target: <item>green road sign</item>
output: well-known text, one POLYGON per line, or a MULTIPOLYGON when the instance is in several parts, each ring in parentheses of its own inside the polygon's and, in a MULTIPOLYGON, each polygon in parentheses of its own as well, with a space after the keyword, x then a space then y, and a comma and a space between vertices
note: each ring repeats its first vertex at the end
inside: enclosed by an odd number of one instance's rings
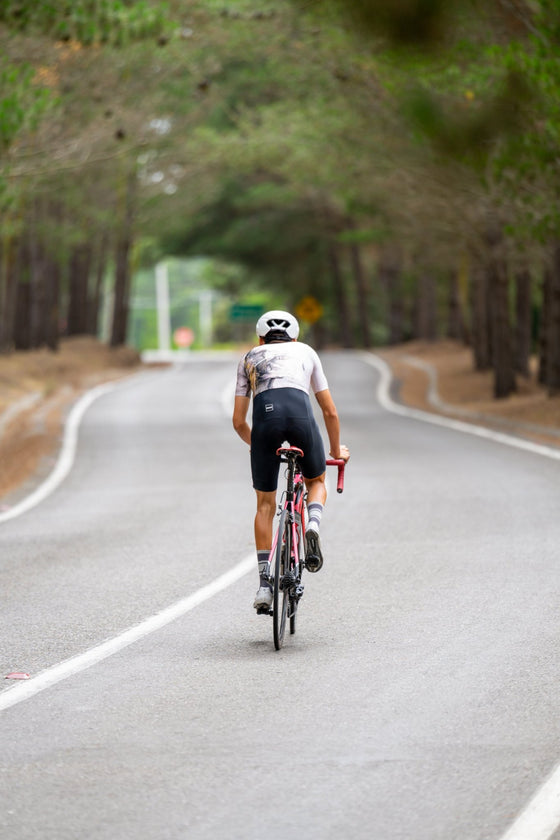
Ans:
POLYGON ((264 311, 264 309, 261 305, 255 304, 233 304, 230 310, 230 319, 234 321, 248 321, 257 320, 264 311))

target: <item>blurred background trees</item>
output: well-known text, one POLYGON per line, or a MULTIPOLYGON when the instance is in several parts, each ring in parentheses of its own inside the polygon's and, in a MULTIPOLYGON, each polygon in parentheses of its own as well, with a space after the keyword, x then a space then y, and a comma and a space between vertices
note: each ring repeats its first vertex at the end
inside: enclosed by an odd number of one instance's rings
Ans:
POLYGON ((447 336, 470 344, 477 369, 493 369, 496 397, 507 396, 530 371, 530 355, 538 353, 538 376, 552 394, 560 393, 560 221, 558 212, 560 121, 560 11, 553 0, 316 0, 229 0, 141 0, 69 0, 55 4, 33 0, 13 0, 0 7, 0 350, 55 347, 61 335, 98 334, 115 345, 131 340, 143 347, 155 341, 154 264, 169 257, 192 261, 175 276, 181 319, 197 317, 187 300, 211 300, 215 337, 223 341, 249 339, 254 323, 236 317, 261 306, 299 307, 314 343, 364 347, 447 336))

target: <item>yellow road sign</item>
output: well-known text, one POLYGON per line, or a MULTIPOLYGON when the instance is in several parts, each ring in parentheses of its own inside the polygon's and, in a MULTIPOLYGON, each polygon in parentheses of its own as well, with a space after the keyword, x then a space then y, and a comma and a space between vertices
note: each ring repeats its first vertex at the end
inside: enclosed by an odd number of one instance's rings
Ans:
POLYGON ((315 297, 311 296, 307 296, 302 298, 295 308, 295 314, 300 320, 310 324, 314 323, 320 319, 324 311, 323 307, 315 297))

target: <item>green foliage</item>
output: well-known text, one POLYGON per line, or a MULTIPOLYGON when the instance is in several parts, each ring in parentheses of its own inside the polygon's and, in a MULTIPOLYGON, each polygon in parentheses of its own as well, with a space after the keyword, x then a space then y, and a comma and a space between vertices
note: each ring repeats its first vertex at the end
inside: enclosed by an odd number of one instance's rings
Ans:
POLYGON ((224 95, 209 116, 208 125, 218 131, 235 130, 237 126, 237 118, 242 110, 271 104, 282 99, 285 95, 285 86, 276 69, 271 66, 270 58, 258 63, 243 57, 228 59, 213 79, 214 84, 223 86, 224 95))
POLYGON ((133 40, 160 36, 167 30, 168 10, 167 3, 151 3, 145 0, 69 0, 54 3, 50 0, 11 0, 0 6, 0 20, 16 29, 40 31, 60 40, 74 40, 87 45, 99 43, 120 46, 133 40))
POLYGON ((250 0, 207 0, 204 4, 205 8, 211 11, 216 12, 224 19, 245 20, 261 20, 274 17, 276 13, 284 10, 285 6, 284 0, 250 0))
POLYGON ((527 109, 534 101, 533 91, 526 77, 520 73, 511 70, 505 72, 501 79, 495 80, 491 91, 478 102, 471 87, 452 97, 444 97, 432 86, 414 85, 403 97, 403 113, 415 130, 429 139, 440 153, 467 163, 484 168, 495 143, 502 138, 522 135, 527 125, 526 119, 527 109))
POLYGON ((382 243, 387 237, 387 231, 382 226, 345 230, 339 233, 336 237, 336 241, 341 244, 356 245, 368 245, 374 243, 382 243))
POLYGON ((5 152, 10 146, 20 131, 24 128, 34 129, 53 100, 52 95, 45 89, 34 84, 34 70, 28 63, 21 66, 5 64, 0 69, 0 152, 5 152))
POLYGON ((266 0, 168 0, 83 0, 56 2, 13 0, 0 7, 0 33, 6 53, 0 98, 0 145, 11 166, 12 217, 18 217, 40 197, 46 205, 56 196, 61 215, 54 240, 62 263, 74 243, 115 231, 114 218, 122 218, 124 174, 137 165, 140 173, 136 234, 150 238, 134 251, 138 264, 147 268, 167 253, 211 256, 215 261, 209 282, 235 298, 254 285, 278 295, 286 306, 306 293, 325 301, 326 320, 333 311, 327 250, 337 247, 351 307, 357 302, 347 258, 353 244, 371 258, 366 270, 371 278, 381 245, 398 240, 409 262, 429 252, 434 262, 452 264, 468 236, 478 236, 488 207, 499 208, 513 240, 525 241, 537 232, 544 237, 559 228, 560 60, 557 1, 473 4, 466 0, 266 0), (54 99, 33 77, 42 67, 61 101, 54 120, 48 106, 54 99), (21 55, 28 57, 28 69, 17 63, 21 55))
POLYGON ((286 185, 260 181, 251 186, 236 179, 225 183, 222 193, 197 216, 197 221, 182 232, 178 231, 164 239, 168 252, 182 254, 202 254, 223 260, 242 264, 267 288, 278 288, 294 299, 304 293, 318 292, 319 272, 323 257, 324 231, 318 218, 311 207, 297 200, 286 185))

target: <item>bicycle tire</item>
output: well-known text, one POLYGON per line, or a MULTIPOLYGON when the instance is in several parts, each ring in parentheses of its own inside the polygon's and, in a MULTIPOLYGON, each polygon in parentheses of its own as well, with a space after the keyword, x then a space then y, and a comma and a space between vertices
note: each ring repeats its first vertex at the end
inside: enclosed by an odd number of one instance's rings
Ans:
POLYGON ((278 536, 275 561, 273 593, 273 634, 275 649, 279 651, 283 643, 289 604, 289 590, 283 588, 283 577, 286 569, 289 569, 289 561, 291 550, 291 530, 287 510, 283 510, 281 514, 278 529, 278 536))
MULTIPOLYGON (((296 619, 299 602, 299 598, 290 598, 289 608, 290 630, 290 634, 294 635, 296 631, 296 619)), ((299 526, 297 532, 299 536, 298 541, 298 559, 299 569, 296 569, 296 572, 301 572, 304 547, 303 538, 303 530, 299 514, 296 514, 296 521, 299 521, 299 526)))

